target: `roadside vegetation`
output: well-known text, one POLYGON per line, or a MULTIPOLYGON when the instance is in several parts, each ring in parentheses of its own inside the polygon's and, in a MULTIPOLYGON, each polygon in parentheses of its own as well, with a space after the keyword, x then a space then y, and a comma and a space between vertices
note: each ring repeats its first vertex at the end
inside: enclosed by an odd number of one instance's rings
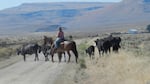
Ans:
POLYGON ((0 38, 0 61, 7 59, 8 59, 13 56, 16 56, 16 50, 24 44, 31 43, 41 43, 41 39, 40 41, 41 38, 36 38, 22 37, 23 38, 19 37, 20 38, 12 37, 6 37, 4 38, 0 38))
MULTIPOLYGON (((89 57, 85 55, 84 58, 85 63, 86 67, 84 70, 77 70, 77 73, 81 73, 75 75, 81 76, 82 79, 81 79, 76 83, 81 84, 92 84, 90 83, 97 84, 113 84, 111 83, 118 84, 149 84, 150 82, 150 76, 148 75, 150 72, 150 51, 150 34, 148 33, 143 33, 141 34, 124 34, 116 35, 122 38, 121 47, 121 48, 118 53, 111 52, 110 54, 105 55, 101 57, 100 58, 96 49, 95 58, 96 59, 89 59, 89 57)), ((95 39, 99 38, 103 38, 102 36, 100 37, 98 37, 91 39, 92 41, 89 41, 89 38, 87 41, 83 42, 85 46, 84 47, 88 46, 89 44, 93 44, 93 42, 95 39)), ((96 46, 95 48, 97 49, 96 46)))
POLYGON ((146 34, 137 34, 133 35, 135 34, 131 35, 133 34, 122 35, 123 42, 122 43, 122 49, 126 50, 127 52, 131 52, 135 54, 137 56, 141 56, 139 57, 144 56, 150 56, 150 51, 149 53, 150 47, 150 34, 148 33, 144 33, 146 34))

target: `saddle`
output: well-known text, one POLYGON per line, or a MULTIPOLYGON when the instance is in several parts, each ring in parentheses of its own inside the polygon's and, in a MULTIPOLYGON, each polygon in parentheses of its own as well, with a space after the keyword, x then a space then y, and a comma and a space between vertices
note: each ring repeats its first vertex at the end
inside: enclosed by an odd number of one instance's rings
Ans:
POLYGON ((64 41, 60 43, 62 45, 72 43, 69 41, 64 41))
POLYGON ((64 49, 66 45, 67 45, 72 42, 68 41, 64 41, 62 42, 61 42, 58 48, 58 49, 61 48, 59 49, 64 49))
MULTIPOLYGON (((57 52, 55 51, 60 52, 64 52, 68 45, 69 43, 70 45, 71 41, 63 41, 63 43, 62 41, 57 49, 54 48, 55 49, 51 52, 57 52)), ((54 44, 53 48, 54 46, 55 46, 54 44)))

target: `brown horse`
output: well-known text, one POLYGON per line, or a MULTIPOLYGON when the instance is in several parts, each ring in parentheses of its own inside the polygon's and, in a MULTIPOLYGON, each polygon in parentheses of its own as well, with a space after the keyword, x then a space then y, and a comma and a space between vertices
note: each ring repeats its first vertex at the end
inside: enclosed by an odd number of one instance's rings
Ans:
MULTIPOLYGON (((62 53, 64 53, 66 51, 69 57, 68 60, 68 62, 70 62, 70 58, 71 56, 70 51, 72 51, 74 53, 75 57, 76 64, 78 61, 78 52, 76 47, 76 43, 73 41, 65 41, 60 44, 60 47, 55 50, 54 49, 54 45, 55 47, 54 42, 52 38, 48 40, 43 40, 45 41, 49 41, 49 42, 51 45, 51 49, 50 53, 52 57, 52 62, 54 62, 54 61, 53 57, 55 53, 57 53, 59 58, 59 62, 61 62, 62 53)), ((46 43, 48 42, 43 42, 46 43)))
POLYGON ((44 40, 43 38, 44 42, 44 45, 50 44, 51 46, 53 43, 53 38, 51 37, 44 36, 44 40))

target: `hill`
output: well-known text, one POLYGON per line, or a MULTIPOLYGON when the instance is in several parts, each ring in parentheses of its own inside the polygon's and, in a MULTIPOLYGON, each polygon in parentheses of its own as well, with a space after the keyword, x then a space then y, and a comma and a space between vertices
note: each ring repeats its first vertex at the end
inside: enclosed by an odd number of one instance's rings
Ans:
MULTIPOLYGON (((0 11, 0 30, 4 31, 0 33, 21 32, 33 32, 37 31, 42 28, 46 28, 52 25, 62 25, 62 26, 67 23, 71 21, 76 17, 82 16, 90 12, 92 12, 99 9, 103 9, 113 3, 88 3, 84 2, 70 3, 72 2, 67 3, 63 2, 65 3, 26 3, 21 5, 17 7, 10 8, 0 11)), ((56 30, 56 28, 55 28, 51 30, 56 30)))
POLYGON ((75 18, 77 19, 72 22, 68 23, 69 26, 76 27, 79 29, 85 30, 84 29, 86 28, 90 30, 89 31, 95 30, 96 31, 104 29, 107 30, 113 29, 115 28, 120 29, 135 28, 143 28, 148 24, 150 20, 147 18, 150 18, 150 4, 148 0, 124 0, 121 2, 116 4, 112 4, 112 5, 106 8, 104 9, 106 10, 97 10, 81 17, 75 18), (76 25, 80 23, 82 23, 82 25, 78 26, 76 25))
POLYGON ((56 25, 62 26, 66 28, 66 31, 70 31, 79 32, 77 31, 83 32, 100 31, 107 30, 120 29, 120 30, 132 28, 143 28, 149 24, 150 19, 150 1, 148 0, 123 0, 122 2, 116 3, 110 3, 90 2, 76 2, 52 3, 26 3, 21 5, 17 7, 10 8, 0 11, 0 26, 1 34, 18 33, 35 32, 40 30, 41 31, 56 31, 57 27, 56 25))

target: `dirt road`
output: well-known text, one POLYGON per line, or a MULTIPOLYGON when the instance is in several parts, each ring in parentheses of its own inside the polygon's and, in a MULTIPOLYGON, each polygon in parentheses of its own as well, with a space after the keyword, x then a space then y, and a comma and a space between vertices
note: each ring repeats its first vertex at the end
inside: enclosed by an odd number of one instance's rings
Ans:
MULTIPOLYGON (((25 62, 22 60, 16 62, 16 63, 8 65, 7 67, 3 68, 0 69, 0 84, 53 84, 53 83, 56 79, 58 75, 60 75, 62 71, 65 67, 68 64, 63 62, 61 63, 57 63, 59 62, 53 63, 50 61, 46 62, 45 63, 44 58, 41 54, 40 57, 41 60, 37 62, 33 61, 34 57, 35 56, 28 56, 27 61, 25 62)), ((20 59, 18 58, 16 57, 16 59, 20 59)), ((54 59, 57 60, 57 58, 54 59)), ((12 61, 7 61, 10 62, 12 61)), ((9 60, 11 60, 10 58, 9 60)))
MULTIPOLYGON (((20 54, 20 56, 11 56, 13 57, 4 61, 0 62, 0 84, 54 84, 57 80, 57 78, 59 78, 60 75, 65 73, 67 69, 65 68, 69 66, 74 66, 76 67, 75 59, 73 55, 71 58, 71 62, 69 63, 64 62, 64 60, 63 58, 61 63, 58 63, 58 58, 56 54, 54 57, 55 62, 53 63, 52 64, 51 59, 47 62, 44 61, 45 59, 42 53, 41 55, 40 53, 39 57, 40 61, 34 61, 34 55, 31 55, 27 56, 27 61, 25 62, 24 63, 23 58, 20 54)), ((81 40, 76 40, 77 44, 81 43, 83 41, 81 40)), ((60 79, 58 79, 58 80, 62 80, 60 79)), ((66 57, 68 57, 67 55, 66 57)))

